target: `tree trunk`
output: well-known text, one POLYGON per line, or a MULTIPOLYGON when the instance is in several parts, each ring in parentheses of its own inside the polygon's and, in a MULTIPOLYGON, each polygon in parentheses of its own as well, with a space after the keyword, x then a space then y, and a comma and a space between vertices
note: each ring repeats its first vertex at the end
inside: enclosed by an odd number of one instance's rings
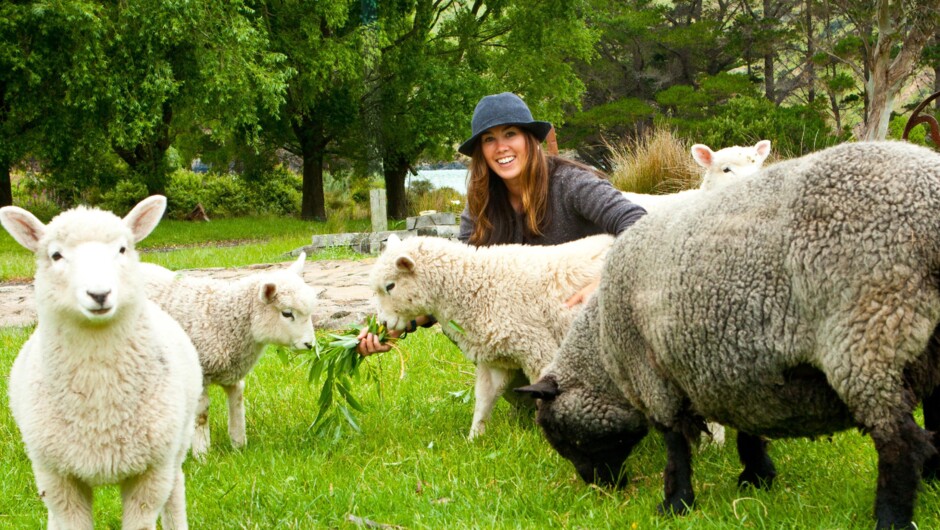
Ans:
POLYGON ((408 214, 408 208, 405 184, 407 173, 410 167, 410 162, 404 157, 398 154, 383 156, 383 170, 386 189, 388 208, 388 217, 391 219, 404 219, 408 214))
POLYGON ((325 211, 325 201, 323 187, 323 170, 325 154, 325 149, 330 140, 325 135, 323 122, 304 115, 301 120, 293 126, 294 132, 299 141, 303 160, 302 171, 302 191, 301 218, 305 220, 325 221, 327 217, 325 211))
MULTIPOLYGON (((876 6, 877 40, 870 55, 865 62, 866 70, 866 94, 868 102, 864 127, 858 137, 863 140, 882 140, 886 137, 891 114, 896 96, 904 81, 911 75, 925 45, 935 31, 931 26, 928 31, 926 23, 919 19, 913 26, 902 32, 896 27, 903 18, 903 6, 893 5, 887 0, 879 0, 876 6)), ((936 9, 936 6, 924 5, 922 9, 936 9)))
MULTIPOLYGON (((768 46, 763 55, 765 86, 765 98, 776 104, 774 61, 774 50, 773 46, 768 46)), ((763 0, 763 9, 764 17, 762 23, 766 31, 773 27, 774 21, 769 18, 773 8, 771 0, 763 0)))
POLYGON ((807 51, 806 58, 806 82, 808 87, 807 96, 808 103, 812 104, 815 100, 816 93, 815 88, 816 79, 815 64, 813 60, 815 53, 815 38, 813 25, 812 8, 812 0, 806 0, 804 6, 805 14, 807 51))
POLYGON ((12 199, 11 164, 10 162, 4 159, 0 159, 0 207, 5 206, 9 206, 13 204, 12 199))
POLYGON ((114 147, 115 152, 127 163, 131 170, 140 177, 146 186, 149 194, 165 194, 168 172, 166 154, 172 142, 170 130, 173 117, 173 111, 171 103, 165 102, 162 108, 163 112, 161 124, 156 130, 149 143, 141 143, 130 149, 114 147))

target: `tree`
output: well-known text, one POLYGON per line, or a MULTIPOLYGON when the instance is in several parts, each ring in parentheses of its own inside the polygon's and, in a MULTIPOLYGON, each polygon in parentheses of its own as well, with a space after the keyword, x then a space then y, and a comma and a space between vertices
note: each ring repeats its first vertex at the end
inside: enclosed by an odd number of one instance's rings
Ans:
POLYGON ((361 16, 360 0, 259 0, 256 9, 270 36, 272 49, 286 57, 286 63, 292 72, 283 107, 276 113, 269 114, 264 121, 263 142, 280 147, 302 159, 303 192, 301 218, 312 220, 326 220, 326 213, 323 186, 324 166, 329 154, 341 151, 358 149, 354 139, 362 140, 358 133, 364 74, 367 65, 373 60, 364 44, 365 29, 361 16))
POLYGON ((80 95, 91 88, 79 73, 102 56, 96 45, 101 29, 96 18, 88 15, 81 2, 60 2, 38 9, 25 2, 5 2, 0 5, 0 206, 12 204, 12 168, 29 155, 40 156, 44 151, 51 131, 80 134, 84 124, 77 123, 76 112, 85 103, 80 95))
POLYGON ((872 4, 847 0, 835 0, 832 4, 850 25, 850 29, 858 39, 862 52, 861 64, 846 61, 833 50, 833 44, 829 42, 827 51, 834 57, 844 62, 864 84, 865 112, 864 120, 854 135, 861 140, 885 139, 897 95, 904 83, 913 74, 924 47, 935 34, 940 20, 940 0, 878 0, 872 4))
POLYGON ((410 2, 380 5, 378 22, 381 32, 380 62, 370 81, 374 96, 368 102, 376 107, 379 120, 378 149, 381 154, 390 216, 400 218, 407 214, 404 187, 407 172, 421 156, 431 154, 441 157, 454 157, 454 144, 466 138, 472 110, 479 98, 488 93, 506 90, 520 93, 538 119, 559 120, 563 105, 577 103, 583 88, 571 65, 573 60, 586 60, 592 53, 591 47, 596 37, 584 24, 580 1, 556 0, 533 3, 522 0, 465 2, 449 2, 438 0, 417 0, 410 2))

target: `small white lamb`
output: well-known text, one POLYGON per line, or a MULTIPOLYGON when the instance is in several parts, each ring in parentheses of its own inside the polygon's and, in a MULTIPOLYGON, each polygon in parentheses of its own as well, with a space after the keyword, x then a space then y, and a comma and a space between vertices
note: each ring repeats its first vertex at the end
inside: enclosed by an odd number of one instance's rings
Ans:
POLYGON ((476 364, 475 407, 469 438, 473 439, 483 433, 497 398, 502 395, 514 373, 521 369, 530 381, 535 381, 552 359, 579 308, 568 308, 564 302, 579 290, 599 277, 604 258, 614 239, 608 235, 599 235, 556 246, 502 245, 478 248, 437 237, 412 237, 402 241, 393 235, 371 271, 370 284, 375 292, 379 320, 386 322, 390 329, 404 329, 409 321, 420 315, 433 314, 442 324, 442 329, 458 346, 467 358, 476 364), (450 320, 460 326, 461 333, 450 329, 450 320))
POLYGON ((208 385, 213 384, 221 386, 227 394, 228 408, 228 430, 232 446, 238 448, 246 444, 244 397, 245 378, 257 362, 269 343, 299 349, 310 349, 315 340, 312 316, 318 292, 304 282, 302 275, 306 254, 302 253, 287 269, 258 273, 236 280, 227 280, 188 277, 153 264, 143 263, 141 267, 149 296, 180 323, 189 335, 197 349, 204 374, 204 389, 200 400, 192 449, 195 457, 202 457, 210 447, 208 385))
POLYGON ((48 509, 49 529, 91 529, 93 525, 93 488, 105 484, 120 484, 123 502, 122 528, 131 530, 155 529, 158 514, 165 529, 187 529, 183 464, 192 437, 202 378, 197 353, 182 327, 145 297, 134 245, 148 235, 158 223, 167 204, 164 197, 152 196, 139 203, 123 220, 109 212, 81 207, 64 212, 45 225, 25 209, 10 206, 0 209, 0 222, 17 242, 36 254, 35 290, 39 324, 16 358, 10 373, 9 400, 13 416, 21 432, 42 499, 48 509))
POLYGON ((702 194, 722 188, 745 177, 752 175, 759 171, 764 161, 770 152, 771 144, 770 140, 762 140, 753 146, 733 146, 714 151, 704 144, 694 144, 691 149, 693 159, 705 169, 700 187, 669 194, 655 195, 623 192, 623 195, 633 202, 642 206, 649 211, 659 208, 671 208, 680 202, 698 197, 702 194))

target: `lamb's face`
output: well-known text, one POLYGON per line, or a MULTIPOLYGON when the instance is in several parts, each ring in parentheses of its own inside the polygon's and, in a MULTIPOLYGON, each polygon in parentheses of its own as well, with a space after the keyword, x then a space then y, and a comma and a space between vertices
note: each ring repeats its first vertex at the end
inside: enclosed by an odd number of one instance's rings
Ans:
POLYGON ((259 283, 258 295, 262 308, 252 321, 252 331, 255 342, 286 346, 295 349, 312 349, 315 338, 312 317, 316 302, 316 290, 306 284, 300 276, 290 271, 281 271, 272 274, 259 283))
POLYGON ((98 211, 83 211, 81 220, 73 218, 78 214, 71 210, 59 216, 50 223, 36 253, 37 261, 36 282, 37 296, 42 298, 44 307, 64 317, 95 324, 107 323, 121 313, 125 306, 138 298, 135 293, 140 287, 140 279, 137 273, 138 261, 132 234, 119 218, 108 212, 98 211))
POLYGON ((46 225, 28 211, 12 206, 0 208, 0 222, 16 241, 35 254, 37 262, 36 283, 37 304, 41 314, 51 314, 85 323, 99 324, 112 320, 144 300, 138 267, 139 261, 133 245, 148 235, 158 225, 166 206, 165 196, 151 196, 140 202, 122 219, 109 212, 81 207, 63 212, 46 225))
POLYGON ((373 290, 379 322, 385 322, 389 329, 403 330, 411 320, 421 315, 429 314, 428 304, 416 270, 415 260, 409 254, 399 252, 398 248, 390 248, 385 251, 377 261, 370 274, 370 285, 373 290))
POLYGON ((706 146, 697 143, 692 149, 693 158, 706 170, 701 187, 705 190, 714 190, 719 189, 746 177, 756 174, 761 168, 763 163, 770 151, 770 141, 764 140, 752 146, 732 146, 713 152, 706 146))
POLYGON ((538 399, 537 421, 549 442, 561 456, 571 461, 579 475, 585 482, 618 487, 624 486, 628 481, 622 471, 622 466, 634 448, 648 433, 647 425, 642 415, 621 397, 604 395, 589 386, 570 386, 559 384, 557 375, 548 374, 534 384, 518 390, 528 391, 538 399))

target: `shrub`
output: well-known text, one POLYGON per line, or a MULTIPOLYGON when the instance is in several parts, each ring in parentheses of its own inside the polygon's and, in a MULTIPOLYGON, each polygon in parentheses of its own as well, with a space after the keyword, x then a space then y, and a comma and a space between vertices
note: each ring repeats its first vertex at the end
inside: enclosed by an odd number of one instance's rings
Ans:
POLYGON ((174 218, 183 218, 200 203, 210 217, 231 217, 253 215, 295 216, 300 212, 302 183, 299 177, 286 168, 280 166, 266 172, 261 176, 248 181, 235 174, 227 173, 197 173, 187 170, 178 170, 171 175, 167 186, 168 208, 168 215, 174 218))
POLYGON ((103 209, 109 210, 120 215, 130 211, 137 203, 148 195, 148 191, 143 182, 124 179, 119 181, 113 188, 103 193, 98 206, 103 209))
POLYGON ((52 192, 46 191, 43 181, 33 173, 29 173, 14 182, 12 186, 13 204, 29 211, 42 221, 47 222, 69 206, 59 203, 52 192))
POLYGON ((614 186, 625 191, 652 194, 671 193, 685 189, 697 187, 701 176, 701 169, 693 160, 690 153, 691 143, 680 140, 669 129, 655 128, 648 133, 637 136, 615 145, 609 145, 611 170, 610 179, 614 186))
POLYGON ((821 103, 810 105, 778 106, 761 97, 748 97, 740 96, 731 98, 723 105, 712 107, 708 119, 665 118, 663 123, 675 129, 680 136, 694 139, 695 143, 702 143, 718 149, 732 145, 752 145, 762 139, 772 140, 774 153, 781 154, 786 158, 798 156, 843 142, 846 138, 831 134, 821 103))
POLYGON ((436 189, 425 189, 425 184, 430 188, 430 183, 425 180, 415 180, 408 190, 408 207, 409 215, 414 216, 423 211, 433 210, 439 212, 451 212, 458 215, 463 211, 466 199, 464 195, 449 187, 444 187, 436 189), (421 183, 417 188, 414 183, 421 183))

